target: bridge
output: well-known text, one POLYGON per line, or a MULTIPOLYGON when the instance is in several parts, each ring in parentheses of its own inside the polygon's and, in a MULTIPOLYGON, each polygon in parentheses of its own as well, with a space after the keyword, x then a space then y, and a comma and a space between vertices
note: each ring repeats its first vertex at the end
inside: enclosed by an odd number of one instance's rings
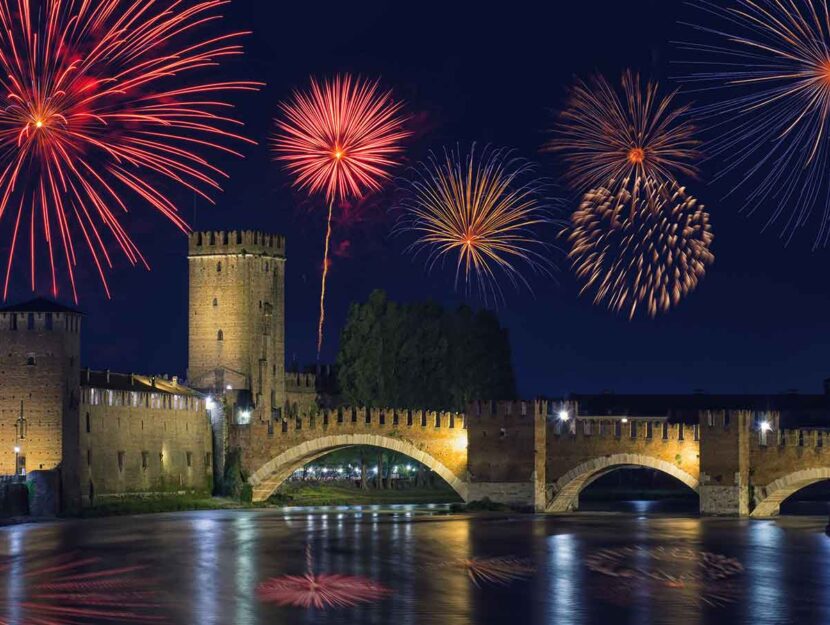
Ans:
POLYGON ((538 402, 475 402, 465 414, 387 409, 351 409, 323 410, 284 421, 230 426, 228 445, 240 448, 256 501, 266 500, 299 468, 331 452, 358 445, 378 447, 407 455, 436 472, 465 502, 484 499, 528 507, 554 514, 578 510, 580 493, 595 480, 617 469, 639 467, 654 469, 674 477, 699 495, 701 514, 761 517, 777 516, 782 501, 811 484, 830 479, 830 432, 811 430, 780 431, 778 414, 746 411, 701 411, 698 424, 670 424, 664 419, 628 417, 597 417, 563 420, 556 404, 538 402))

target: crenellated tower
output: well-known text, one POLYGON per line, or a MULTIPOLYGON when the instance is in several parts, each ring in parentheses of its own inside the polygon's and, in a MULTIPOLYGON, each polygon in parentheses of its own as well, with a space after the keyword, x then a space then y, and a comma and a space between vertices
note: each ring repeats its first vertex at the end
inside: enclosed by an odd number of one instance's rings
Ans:
POLYGON ((285 239, 280 236, 251 231, 199 232, 191 234, 189 244, 189 355, 188 378, 191 386, 228 397, 235 415, 229 417, 236 420, 252 418, 268 420, 276 416, 285 404, 284 327, 285 239))

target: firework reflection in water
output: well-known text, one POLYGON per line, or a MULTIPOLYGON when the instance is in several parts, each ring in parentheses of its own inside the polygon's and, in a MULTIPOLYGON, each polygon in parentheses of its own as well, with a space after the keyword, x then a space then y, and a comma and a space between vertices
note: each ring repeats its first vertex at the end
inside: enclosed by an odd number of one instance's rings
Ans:
POLYGON ((494 558, 477 558, 461 559, 444 563, 444 567, 461 569, 465 571, 467 575, 476 587, 481 587, 485 585, 495 585, 506 586, 513 582, 529 578, 536 572, 535 567, 527 560, 511 557, 496 557, 494 558))
POLYGON ((314 572, 311 545, 306 551, 307 571, 302 576, 287 575, 270 579, 257 586, 256 594, 261 601, 284 606, 324 609, 331 608, 350 607, 363 603, 373 603, 391 595, 391 590, 365 577, 319 573, 314 572))
POLYGON ((158 613, 157 594, 140 566, 113 568, 101 567, 99 558, 86 558, 68 555, 38 562, 28 568, 8 558, 0 563, 0 576, 9 586, 11 575, 18 575, 18 565, 22 570, 20 580, 21 594, 0 594, 0 625, 85 625, 92 622, 119 623, 163 623, 168 621, 158 613))
POLYGON ((689 594, 711 606, 721 606, 738 600, 739 590, 736 580, 744 571, 743 565, 736 559, 720 554, 686 548, 664 548, 627 547, 615 549, 604 549, 586 557, 586 564, 590 570, 603 576, 603 581, 596 585, 596 591, 612 604, 627 604, 645 587, 650 595, 659 590, 672 589, 689 594), (609 584, 605 578, 613 578, 615 583, 609 584))

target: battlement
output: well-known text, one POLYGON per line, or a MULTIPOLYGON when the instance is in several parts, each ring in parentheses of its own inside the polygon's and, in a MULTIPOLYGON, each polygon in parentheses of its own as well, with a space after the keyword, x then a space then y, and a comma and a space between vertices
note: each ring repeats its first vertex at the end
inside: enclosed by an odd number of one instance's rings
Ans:
POLYGON ((345 407, 333 409, 319 409, 307 415, 299 415, 269 424, 269 435, 277 433, 285 434, 302 430, 325 430, 338 426, 393 430, 403 428, 466 429, 465 415, 461 413, 420 410, 406 410, 386 408, 357 408, 345 407))
POLYGON ((313 373, 287 372, 285 380, 286 384, 286 391, 297 391, 316 392, 317 376, 313 373))
POLYGON ((655 441, 699 441, 700 426, 679 423, 671 424, 666 419, 641 417, 603 418, 580 419, 566 422, 556 421, 548 423, 549 433, 559 442, 577 442, 593 439, 613 439, 621 442, 634 440, 655 441))
POLYGON ((830 431, 824 430, 798 429, 765 432, 759 432, 751 439, 752 449, 776 449, 780 450, 799 449, 811 449, 821 453, 826 449, 830 450, 830 431))
POLYGON ((531 423, 536 415, 550 415, 553 403, 542 400, 533 401, 474 401, 469 405, 467 415, 478 422, 491 421, 491 422, 504 421, 527 418, 531 423))
POLYGON ((285 236, 253 231, 206 231, 191 233, 189 237, 189 257, 220 255, 264 255, 285 258, 286 250, 285 236))

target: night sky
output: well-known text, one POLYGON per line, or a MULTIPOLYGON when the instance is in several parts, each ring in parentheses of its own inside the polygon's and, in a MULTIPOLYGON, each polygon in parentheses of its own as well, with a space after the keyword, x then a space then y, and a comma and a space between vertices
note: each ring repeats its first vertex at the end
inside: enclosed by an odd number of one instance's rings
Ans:
MULTIPOLYGON (((500 3, 492 9, 480 2, 276 2, 237 0, 224 12, 232 28, 252 28, 245 59, 222 70, 228 77, 261 80, 268 85, 261 93, 239 97, 240 115, 260 145, 247 151, 246 159, 221 162, 232 176, 214 205, 173 194, 196 229, 254 229, 284 233, 288 239, 286 360, 306 364, 315 361, 315 339, 324 218, 323 209, 291 191, 288 177, 270 159, 267 144, 277 103, 311 76, 342 71, 380 77, 404 101, 418 134, 409 144, 407 158, 417 162, 432 149, 473 142, 511 147, 538 163, 543 174, 560 181, 561 167, 555 157, 538 153, 573 78, 601 71, 616 82, 628 67, 668 83, 683 71, 671 63, 680 56, 673 44, 686 30, 677 23, 692 10, 679 1, 653 0, 500 3)), ((630 322, 578 296, 578 286, 560 253, 558 282, 532 278, 533 294, 505 287, 506 302, 498 312, 510 330, 520 391, 525 396, 611 390, 618 392, 746 392, 817 391, 829 373, 830 297, 826 275, 829 251, 811 252, 812 232, 806 232, 785 248, 775 228, 762 233, 766 212, 750 218, 739 213, 738 199, 723 200, 729 186, 705 184, 717 172, 707 164, 702 181, 688 181, 689 190, 709 207, 714 227, 716 262, 696 292, 667 316, 630 322)), ((187 361, 187 238, 142 205, 125 222, 154 268, 149 274, 120 261, 112 277, 113 300, 107 301, 90 266, 81 268, 81 308, 85 311, 84 364, 93 368, 184 375, 187 361)), ((398 300, 433 299, 453 306, 462 300, 454 292, 452 270, 427 275, 422 264, 403 253, 409 240, 392 235, 391 191, 346 211, 348 218, 336 224, 325 360, 333 360, 349 304, 382 287, 398 300)), ((21 273, 11 300, 30 297, 21 273)), ((560 186, 560 194, 572 208, 577 200, 560 186)))

